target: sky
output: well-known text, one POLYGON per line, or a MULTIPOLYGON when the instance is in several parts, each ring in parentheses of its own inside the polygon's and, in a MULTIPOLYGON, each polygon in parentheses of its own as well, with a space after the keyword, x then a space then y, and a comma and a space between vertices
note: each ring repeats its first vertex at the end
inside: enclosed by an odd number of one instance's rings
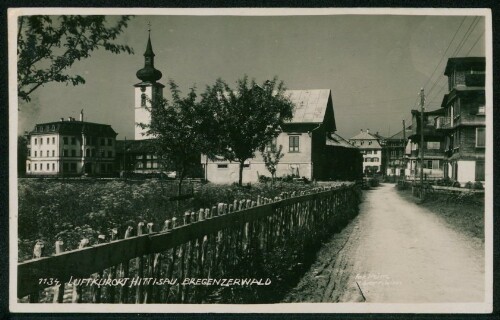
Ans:
POLYGON ((117 55, 102 50, 94 52, 89 58, 75 63, 69 73, 82 75, 87 83, 75 87, 52 82, 35 91, 30 103, 19 103, 19 133, 30 131, 36 123, 56 121, 62 117, 77 117, 83 108, 86 121, 110 124, 118 134, 118 139, 132 139, 134 135, 134 84, 140 82, 134 74, 144 65, 143 54, 147 43, 148 23, 151 23, 151 37, 155 58, 155 67, 164 74, 160 82, 166 85, 170 79, 174 80, 185 94, 194 84, 200 95, 207 85, 213 84, 218 77, 232 85, 245 74, 259 83, 276 76, 290 89, 331 89, 338 134, 347 139, 357 134, 360 129, 369 129, 384 136, 393 135, 402 129, 402 119, 409 125, 411 109, 417 108, 419 90, 423 87, 426 93, 426 110, 437 110, 447 89, 446 78, 443 74, 449 56, 485 56, 484 18, 471 16, 347 15, 303 16, 180 16, 157 15, 153 16, 135 16, 116 42, 130 45, 134 50, 133 56, 125 53, 117 55))

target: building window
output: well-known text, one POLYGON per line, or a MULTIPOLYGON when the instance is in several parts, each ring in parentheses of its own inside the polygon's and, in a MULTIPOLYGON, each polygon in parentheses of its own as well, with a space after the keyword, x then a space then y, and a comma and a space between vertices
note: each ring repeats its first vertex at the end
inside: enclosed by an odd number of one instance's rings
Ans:
POLYGON ((95 157, 96 155, 96 150, 94 149, 92 149, 91 152, 92 157, 95 157))
POLYGON ((102 164, 100 165, 101 173, 105 173, 106 171, 106 165, 104 164, 102 164))
POLYGON ((66 145, 68 144, 68 137, 63 137, 63 144, 66 145))
POLYGON ((138 169, 142 169, 143 167, 143 162, 141 161, 139 162, 137 162, 137 167, 138 169))
POLYGON ((158 168, 158 162, 152 162, 152 167, 154 168, 158 168))
POLYGON ((485 147, 485 129, 484 127, 482 128, 476 128, 476 147, 485 147))
POLYGON ((68 172, 68 163, 63 163, 63 172, 68 172))
POLYGON ((76 150, 71 150, 71 155, 72 157, 76 157, 76 150))
POLYGON ((440 142, 436 142, 428 141, 427 144, 427 149, 432 149, 437 150, 435 149, 440 149, 440 142))
POLYGON ((55 137, 53 137, 52 140, 52 144, 55 144, 55 137))
POLYGON ((105 140, 106 139, 102 138, 100 140, 100 145, 103 146, 105 145, 105 140))
POLYGON ((142 93, 141 96, 141 106, 145 106, 146 104, 146 94, 142 93))
POLYGON ((376 157, 371 160, 374 162, 379 162, 379 158, 376 157))
POLYGON ((275 136, 271 141, 271 142, 266 145, 266 147, 265 151, 268 152, 272 152, 276 150, 277 143, 277 139, 275 136))
POLYGON ((32 157, 31 156, 31 149, 28 149, 27 152, 28 156, 32 157))
POLYGON ((68 155, 68 150, 67 149, 63 149, 63 157, 67 157, 68 155))
POLYGON ((43 138, 40 138, 40 145, 43 145, 43 138))
POLYGON ((46 170, 49 171, 50 167, 49 168, 49 163, 47 163, 46 166, 46 170))
POLYGON ((143 155, 136 155, 136 159, 143 159, 143 155))
POLYGON ((52 163, 52 171, 55 171, 55 165, 56 164, 52 163))
POLYGON ((49 154, 49 150, 47 150, 46 153, 47 157, 51 156, 49 154))
POLYGON ((108 151, 108 157, 111 158, 113 157, 113 152, 112 151, 108 151))
POLYGON ((34 167, 34 171, 38 170, 37 169, 37 164, 35 162, 34 167))
POLYGON ((86 157, 90 157, 90 149, 86 149, 86 157))
POLYGON ((71 144, 74 145, 76 144, 76 138, 75 137, 71 137, 71 144))
POLYGON ((478 181, 485 181, 485 163, 486 162, 477 160, 475 164, 475 180, 478 181))
POLYGON ((28 167, 28 171, 31 171, 31 165, 29 162, 27 166, 28 167))
POLYGON ((113 170, 113 165, 112 164, 108 164, 107 169, 108 172, 112 172, 113 170))
POLYGON ((368 141, 368 145, 371 145, 372 143, 372 141, 368 141))
POLYGON ((52 150, 52 157, 55 157, 55 150, 52 150))
POLYGON ((34 157, 37 157, 37 151, 35 149, 34 153, 34 157))
POLYGON ((218 164, 217 167, 219 169, 224 169, 228 168, 228 164, 218 164))
POLYGON ((290 136, 289 139, 289 152, 299 152, 299 136, 290 136))
POLYGON ((478 113, 476 114, 483 115, 485 114, 485 106, 483 105, 478 107, 478 113))
POLYGON ((112 139, 110 138, 107 139, 108 145, 108 146, 112 146, 112 139))
POLYGON ((46 143, 49 144, 50 144, 50 138, 46 137, 48 138, 45 140, 47 140, 46 143))
POLYGON ((100 154, 101 158, 104 158, 105 156, 105 151, 103 150, 101 150, 100 154))

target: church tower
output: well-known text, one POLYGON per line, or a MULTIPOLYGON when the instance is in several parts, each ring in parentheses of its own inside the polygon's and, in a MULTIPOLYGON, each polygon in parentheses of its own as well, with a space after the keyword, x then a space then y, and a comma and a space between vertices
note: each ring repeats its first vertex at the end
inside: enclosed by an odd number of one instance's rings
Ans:
POLYGON ((151 113, 145 108, 151 108, 151 101, 154 102, 154 101, 163 97, 163 91, 164 85, 156 81, 162 78, 162 73, 154 67, 154 59, 155 55, 152 48, 150 34, 151 30, 149 28, 148 33, 148 40, 145 53, 144 54, 144 67, 136 72, 136 77, 142 81, 134 85, 135 89, 135 140, 140 140, 153 138, 142 134, 146 131, 136 124, 141 123, 150 123, 151 119, 151 113))

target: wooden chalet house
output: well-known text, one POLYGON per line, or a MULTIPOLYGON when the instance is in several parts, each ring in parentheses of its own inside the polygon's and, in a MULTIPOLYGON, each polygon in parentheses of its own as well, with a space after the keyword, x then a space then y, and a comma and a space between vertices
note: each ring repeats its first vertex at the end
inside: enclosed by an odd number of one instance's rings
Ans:
POLYGON ((444 156, 444 175, 463 184, 470 182, 485 180, 485 157, 486 139, 485 116, 486 107, 485 102, 485 57, 479 57, 449 58, 444 74, 448 77, 448 87, 449 91, 444 97, 441 105, 443 114, 436 118, 436 130, 445 135, 444 156))
MULTIPOLYGON (((276 146, 282 145, 284 155, 278 164, 276 176, 280 177, 290 175, 297 177, 304 177, 310 180, 357 179, 361 173, 361 156, 357 149, 348 144, 346 140, 335 134, 336 126, 330 89, 317 89, 315 90, 287 90, 285 93, 295 105, 293 118, 283 126, 282 131, 272 143, 276 146)), ((239 164, 222 158, 212 160, 202 155, 201 163, 205 173, 206 180, 215 183, 230 183, 238 181, 239 173, 239 164)), ((261 154, 257 151, 255 157, 247 161, 243 170, 243 183, 257 182, 260 176, 272 176, 266 168, 261 154)))

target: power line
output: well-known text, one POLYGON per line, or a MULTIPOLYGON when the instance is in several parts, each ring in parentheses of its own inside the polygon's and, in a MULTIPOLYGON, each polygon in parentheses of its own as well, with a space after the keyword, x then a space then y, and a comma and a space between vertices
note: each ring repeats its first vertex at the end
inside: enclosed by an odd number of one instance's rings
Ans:
POLYGON ((484 33, 484 29, 481 34, 474 43, 467 53, 466 56, 468 56, 472 50, 476 45, 478 42, 482 37, 484 33))
MULTIPOLYGON (((446 49, 443 53, 432 73, 431 75, 423 87, 424 88, 426 88, 428 84, 431 80, 438 68, 449 49, 450 49, 451 45, 452 44, 460 29, 467 17, 466 15, 462 20, 456 31, 448 45, 446 49)), ((418 101, 418 95, 416 100, 418 101)))
POLYGON ((479 22, 479 17, 475 17, 471 24, 464 35, 461 41, 454 52, 453 52, 452 56, 456 56, 460 51, 472 33, 479 22))

